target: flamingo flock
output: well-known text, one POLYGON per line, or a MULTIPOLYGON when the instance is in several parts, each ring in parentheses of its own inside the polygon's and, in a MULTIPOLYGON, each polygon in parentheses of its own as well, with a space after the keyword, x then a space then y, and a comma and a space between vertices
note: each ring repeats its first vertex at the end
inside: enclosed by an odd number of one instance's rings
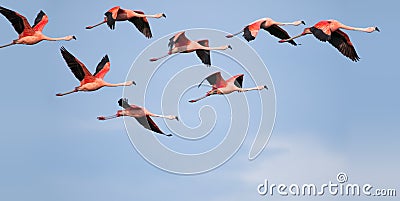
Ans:
MULTIPOLYGON (((298 26, 302 24, 305 25, 305 21, 301 20, 290 22, 277 22, 270 18, 262 18, 248 24, 237 33, 226 35, 226 38, 231 38, 240 34, 249 42, 255 40, 261 28, 273 36, 279 39, 279 43, 289 43, 294 46, 299 45, 293 40, 312 33, 319 41, 328 42, 344 56, 355 62, 360 60, 355 48, 348 35, 340 29, 365 32, 370 33, 375 31, 380 32, 379 28, 375 26, 364 28, 351 27, 336 20, 322 20, 311 27, 305 28, 303 32, 296 36, 292 37, 281 27, 289 25, 298 26)), ((108 55, 104 56, 97 66, 94 73, 90 73, 84 64, 67 50, 63 45, 60 49, 62 57, 73 74, 79 81, 80 85, 68 92, 55 94, 61 96, 81 91, 87 92, 95 91, 104 87, 112 87, 136 85, 135 81, 127 81, 122 83, 112 84, 103 80, 105 76, 110 70, 110 61, 108 55)), ((2 48, 18 44, 33 45, 45 40, 50 41, 65 41, 76 40, 75 35, 70 35, 58 38, 54 38, 46 36, 42 32, 48 21, 48 17, 42 10, 38 13, 32 27, 25 17, 17 12, 4 7, 0 6, 0 12, 11 24, 18 34, 18 38, 8 44, 0 46, 2 48)), ((191 40, 186 37, 185 31, 180 31, 170 38, 168 45, 168 50, 165 55, 158 57, 150 58, 150 62, 154 62, 174 54, 195 52, 202 63, 209 67, 212 65, 210 54, 211 51, 232 49, 231 45, 225 45, 214 47, 210 47, 210 43, 208 39, 195 40, 191 40)), ((103 20, 97 24, 91 26, 87 26, 86 29, 92 29, 106 23, 111 30, 115 30, 116 22, 123 21, 129 21, 148 39, 154 37, 147 18, 166 18, 166 14, 162 13, 149 15, 139 10, 122 9, 120 6, 115 6, 107 11, 103 20)), ((164 115, 154 114, 145 108, 133 104, 129 104, 127 98, 119 98, 118 103, 124 110, 118 110, 116 114, 111 116, 100 116, 96 118, 99 120, 105 120, 125 116, 134 117, 144 128, 156 133, 168 136, 172 136, 172 134, 167 134, 160 129, 151 117, 156 117, 179 121, 179 117, 172 115, 164 115)), ((197 99, 189 100, 190 103, 194 103, 212 95, 226 95, 235 92, 260 91, 264 89, 269 90, 266 85, 258 86, 250 88, 243 88, 243 82, 244 74, 238 74, 226 80, 222 77, 221 72, 215 72, 204 79, 199 85, 199 88, 206 79, 212 87, 205 95, 197 99)))

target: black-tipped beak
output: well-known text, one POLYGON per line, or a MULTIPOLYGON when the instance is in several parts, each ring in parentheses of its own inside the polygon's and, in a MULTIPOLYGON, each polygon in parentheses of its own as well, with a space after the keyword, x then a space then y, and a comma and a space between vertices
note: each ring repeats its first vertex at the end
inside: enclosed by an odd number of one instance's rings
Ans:
POLYGON ((264 85, 264 87, 267 91, 268 89, 267 85, 264 85))
POLYGON ((176 115, 176 120, 179 121, 179 119, 176 115))
POLYGON ((304 25, 305 25, 307 24, 303 21, 300 22, 304 25))
POLYGON ((163 12, 162 16, 166 18, 166 16, 163 12))
POLYGON ((375 27, 375 30, 379 32, 380 32, 380 29, 377 27, 375 27))
POLYGON ((232 50, 232 46, 230 45, 228 45, 228 48, 232 50))
POLYGON ((76 37, 74 36, 71 37, 75 40, 76 40, 76 37))
POLYGON ((132 80, 132 84, 135 85, 136 85, 136 82, 132 80))

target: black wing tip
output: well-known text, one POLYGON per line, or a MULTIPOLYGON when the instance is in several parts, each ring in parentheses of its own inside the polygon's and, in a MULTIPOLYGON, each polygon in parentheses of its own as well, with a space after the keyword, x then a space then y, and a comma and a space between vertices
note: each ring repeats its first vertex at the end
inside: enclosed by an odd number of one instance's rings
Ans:
POLYGON ((123 104, 127 104, 128 103, 128 99, 126 98, 120 98, 118 101, 119 106, 122 107, 123 107, 123 104))
POLYGON ((102 58, 106 61, 104 62, 109 62, 109 58, 107 54, 102 58))

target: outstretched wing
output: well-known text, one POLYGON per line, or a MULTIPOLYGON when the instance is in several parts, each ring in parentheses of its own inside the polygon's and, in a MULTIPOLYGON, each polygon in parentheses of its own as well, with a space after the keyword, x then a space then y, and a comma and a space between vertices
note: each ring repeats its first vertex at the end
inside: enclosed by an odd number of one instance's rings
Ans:
POLYGON ((117 7, 114 7, 107 11, 104 15, 106 16, 107 20, 107 24, 112 30, 115 29, 115 22, 117 18, 118 13, 120 10, 120 6, 115 6, 117 7))
POLYGON ((48 22, 48 16, 41 10, 38 14, 36 18, 33 26, 31 27, 36 31, 42 31, 44 27, 45 27, 48 22))
MULTIPOLYGON (((200 50, 196 50, 196 52, 197 56, 201 59, 202 63, 206 64, 207 66, 211 66, 210 51, 208 50, 204 50, 198 49, 200 50)), ((207 40, 199 40, 201 41, 196 41, 201 45, 207 47, 209 47, 209 41, 207 40)))
MULTIPOLYGON (((136 28, 148 38, 152 38, 152 35, 149 23, 146 17, 133 17, 129 19, 130 22, 134 24, 136 28)), ((145 15, 143 11, 135 10, 134 12, 145 15)))
POLYGON ((347 34, 340 30, 336 30, 335 32, 332 32, 331 38, 327 41, 331 44, 337 49, 345 56, 351 59, 352 61, 356 62, 360 59, 356 52, 356 51, 350 39, 347 34))
POLYGON ((93 78, 92 74, 88 71, 84 64, 76 58, 69 52, 63 47, 61 47, 61 53, 68 66, 71 70, 77 79, 82 82, 85 79, 91 79, 93 78))
MULTIPOLYGON (((283 29, 279 26, 275 24, 272 25, 268 27, 264 27, 265 23, 264 21, 261 25, 262 28, 267 31, 272 35, 280 39, 289 39, 290 37, 288 33, 283 29)), ((293 41, 295 40, 290 40, 289 43, 295 46, 298 45, 293 41)))
POLYGON ((105 55, 97 66, 96 69, 96 73, 95 71, 94 76, 98 78, 103 79, 106 74, 107 74, 110 69, 110 64, 109 60, 108 55, 105 55))
POLYGON ((242 86, 244 74, 242 74, 234 76, 235 82, 234 81, 235 86, 236 86, 240 88, 242 88, 242 86))
POLYGON ((175 47, 180 47, 189 45, 191 41, 185 36, 185 32, 184 31, 176 34, 172 37, 170 38, 168 46, 169 46, 170 50, 174 48, 175 47))
POLYGON ((164 134, 156 124, 150 117, 150 116, 145 115, 147 116, 139 117, 135 117, 135 118, 141 125, 147 129, 152 130, 152 131, 160 134, 164 134))
POLYGON ((329 40, 332 34, 330 28, 330 21, 320 21, 312 27, 310 27, 310 31, 312 32, 315 37, 321 41, 325 42, 329 40))
POLYGON ((256 37, 260 29, 261 23, 265 22, 265 19, 260 19, 250 24, 243 29, 243 36, 248 42, 254 40, 256 37))
POLYGON ((120 107, 124 107, 122 108, 126 109, 131 107, 128 102, 128 99, 126 98, 122 98, 120 99, 119 99, 118 103, 120 107))
POLYGON ((20 14, 16 12, 0 6, 0 13, 6 17, 12 25, 17 33, 18 33, 20 38, 25 36, 29 36, 34 34, 35 32, 30 25, 26 18, 20 14))
POLYGON ((207 77, 200 83, 198 87, 200 87, 200 86, 206 79, 213 87, 214 88, 218 88, 223 87, 227 85, 226 81, 222 78, 221 73, 222 72, 217 72, 207 77))

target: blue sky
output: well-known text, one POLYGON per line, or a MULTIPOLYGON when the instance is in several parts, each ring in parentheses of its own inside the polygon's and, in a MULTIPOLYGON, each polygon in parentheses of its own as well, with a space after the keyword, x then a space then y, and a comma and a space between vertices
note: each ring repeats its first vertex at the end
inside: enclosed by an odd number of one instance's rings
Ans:
MULTIPOLYGON (((0 199, 5 200, 178 200, 281 200, 290 199, 313 200, 319 197, 260 197, 255 188, 267 178, 279 183, 321 183, 333 180, 338 172, 346 172, 351 182, 370 183, 383 188, 398 188, 400 165, 396 157, 399 150, 400 97, 398 91, 400 71, 396 60, 398 42, 395 38, 399 30, 396 24, 399 18, 398 3, 373 1, 362 2, 338 0, 332 5, 322 1, 288 1, 284 3, 269 1, 236 2, 232 1, 201 1, 189 3, 182 1, 165 2, 161 1, 132 2, 122 1, 19 1, 3 0, 1 5, 24 14, 31 23, 41 8, 49 17, 49 22, 43 32, 50 36, 76 35, 79 40, 67 42, 43 42, 34 46, 16 46, 0 49, 0 57, 3 63, 1 116, 2 130, 0 137, 0 199), (79 93, 60 98, 54 94, 71 89, 78 84, 59 53, 59 47, 64 46, 82 61, 92 71, 105 54, 110 55, 111 69, 105 79, 110 82, 120 82, 124 80, 137 56, 149 45, 161 37, 181 30, 195 28, 208 28, 237 33, 246 24, 262 17, 270 17, 278 21, 305 20, 308 27, 322 19, 336 19, 348 25, 364 27, 377 26, 382 30, 371 34, 347 31, 361 59, 355 63, 342 56, 332 46, 320 42, 310 35, 296 40, 303 45, 296 47, 277 43, 277 39, 262 31, 250 45, 260 56, 266 65, 273 81, 276 95, 276 121, 272 136, 266 148, 255 161, 247 161, 248 151, 255 136, 250 134, 237 154, 221 167, 205 174, 186 176, 167 173, 151 165, 140 156, 131 144, 122 119, 98 123, 96 116, 112 114, 118 109, 116 101, 122 96, 123 88, 104 89, 91 93, 79 93), (104 12, 117 4, 124 8, 139 9, 149 14, 163 12, 167 14, 167 19, 149 19, 154 38, 148 40, 127 23, 117 23, 116 30, 112 31, 105 26, 88 31, 84 27, 101 21, 104 12)), ((18 36, 5 17, 0 17, 1 36, 0 44, 6 44, 18 36)), ((328 197, 323 200, 365 200, 363 197, 328 197)), ((292 35, 300 33, 305 26, 284 28, 292 35)), ((197 61, 194 55, 180 55, 170 61, 179 59, 197 61)), ((150 104, 157 113, 161 104, 155 97, 150 104)), ((190 95, 201 95, 208 89, 202 87, 190 95)), ((197 124, 189 118, 181 120, 193 126, 197 124)), ((224 104, 215 97, 207 103, 224 104)), ((223 68, 216 53, 215 64, 223 68)), ((157 120, 162 128, 166 130, 166 125, 161 120, 157 120)), ((203 77, 195 77, 195 83, 200 82, 203 77)), ((379 198, 383 200, 395 200, 395 198, 379 198)), ((169 143, 178 138, 171 138, 169 143)))

